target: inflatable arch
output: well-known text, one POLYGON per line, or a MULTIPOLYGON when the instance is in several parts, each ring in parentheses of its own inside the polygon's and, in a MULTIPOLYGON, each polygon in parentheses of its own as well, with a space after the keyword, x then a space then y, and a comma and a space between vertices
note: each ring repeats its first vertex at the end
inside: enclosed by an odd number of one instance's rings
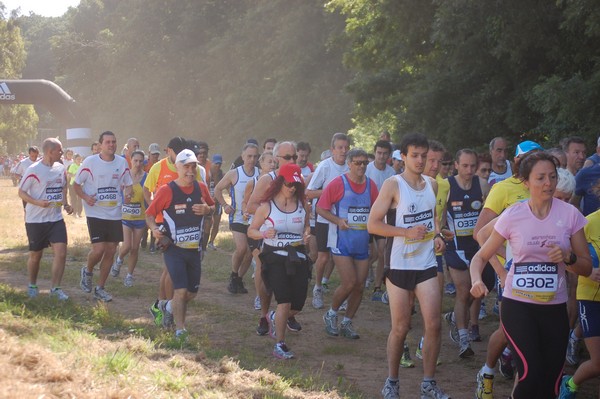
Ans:
POLYGON ((72 97, 56 84, 47 80, 0 80, 0 104, 30 104, 42 106, 54 115, 62 123, 66 126, 66 134, 67 142, 64 146, 71 149, 76 153, 84 155, 88 155, 91 153, 90 146, 92 142, 91 137, 91 131, 89 118, 85 112, 81 109, 72 97))

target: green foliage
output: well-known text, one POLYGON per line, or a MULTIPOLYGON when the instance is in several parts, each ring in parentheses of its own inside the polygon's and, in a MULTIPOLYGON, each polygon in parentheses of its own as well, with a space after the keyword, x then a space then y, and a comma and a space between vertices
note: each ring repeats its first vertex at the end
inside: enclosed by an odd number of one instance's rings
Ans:
MULTIPOLYGON (((268 137, 309 141, 315 149, 327 147, 332 133, 351 128, 352 99, 343 89, 350 76, 341 63, 343 49, 336 39, 343 28, 343 19, 325 10, 322 3, 314 0, 296 3, 293 7, 285 0, 245 0, 199 1, 135 0, 124 2, 109 0, 83 0, 77 8, 70 10, 60 21, 50 20, 54 34, 33 21, 26 25, 33 30, 31 38, 51 43, 54 55, 45 62, 56 63, 42 68, 56 71, 56 81, 89 111, 94 131, 108 129, 136 136, 146 143, 153 141, 165 144, 175 134, 210 142, 211 151, 223 153, 227 159, 234 159, 247 138, 253 137, 261 141, 268 137)), ((32 46, 32 61, 47 51, 37 45, 32 46)))
POLYGON ((346 65, 355 70, 355 77, 347 86, 356 98, 356 122, 358 126, 366 125, 383 114, 395 115, 394 129, 397 136, 410 131, 421 131, 444 142, 452 150, 470 143, 482 143, 500 134, 518 141, 522 136, 545 137, 554 142, 568 134, 577 133, 594 140, 600 128, 595 105, 598 101, 597 83, 600 25, 600 5, 590 0, 560 1, 556 2, 536 1, 477 2, 465 0, 454 0, 434 2, 416 2, 397 0, 332 0, 328 6, 346 17, 346 37, 351 45, 344 58, 346 65))
MULTIPOLYGON (((0 151, 14 153, 23 148, 37 132, 37 125, 38 119, 32 106, 26 105, 0 106, 0 151)), ((4 7, 0 2, 0 39, 0 77, 4 79, 19 79, 25 64, 26 56, 24 44, 19 26, 14 18, 6 19, 3 17, 4 7)))

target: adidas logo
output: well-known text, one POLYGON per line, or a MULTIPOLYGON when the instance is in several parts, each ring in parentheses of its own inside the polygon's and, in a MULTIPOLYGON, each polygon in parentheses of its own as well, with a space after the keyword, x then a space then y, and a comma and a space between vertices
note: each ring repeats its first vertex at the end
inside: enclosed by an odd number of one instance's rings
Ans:
POLYGON ((15 95, 11 93, 11 92, 8 86, 5 82, 1 82, 0 85, 0 100, 15 100, 15 95))

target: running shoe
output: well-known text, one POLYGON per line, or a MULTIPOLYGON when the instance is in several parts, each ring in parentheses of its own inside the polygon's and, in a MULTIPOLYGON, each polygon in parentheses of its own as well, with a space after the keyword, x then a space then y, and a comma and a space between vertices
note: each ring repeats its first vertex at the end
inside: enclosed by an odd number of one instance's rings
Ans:
POLYGON ((484 373, 481 368, 477 374, 476 399, 493 399, 493 389, 494 375, 484 373))
POLYGON ((345 322, 342 322, 340 326, 340 330, 341 336, 351 339, 358 339, 361 337, 360 336, 353 328, 352 322, 353 321, 349 320, 345 322))
POLYGON ((215 243, 209 242, 207 246, 209 246, 207 247, 213 250, 217 250, 217 247, 213 244, 215 243))
POLYGON ((256 331, 259 336, 263 336, 268 334, 269 332, 269 323, 266 317, 261 317, 259 321, 259 325, 257 326, 256 331))
POLYGON ((459 357, 465 359, 463 358, 468 358, 474 356, 474 352, 471 347, 469 340, 468 339, 468 338, 460 342, 459 351, 459 357))
POLYGON ((328 311, 323 315, 323 319, 325 324, 325 330, 328 335, 333 336, 337 336, 339 335, 339 331, 337 326, 338 322, 338 318, 337 315, 334 315, 328 311))
POLYGON ((28 288, 28 297, 30 298, 34 298, 38 296, 39 292, 38 286, 36 285, 29 285, 28 288))
POLYGON ((568 375, 564 375, 561 380, 560 386, 559 395, 557 399, 575 399, 577 394, 577 391, 572 391, 568 384, 567 384, 571 376, 568 375))
POLYGON ((479 332, 479 326, 477 325, 472 325, 469 331, 469 340, 473 342, 481 342, 481 336, 479 332))
POLYGON ((456 293, 456 289, 454 284, 450 282, 445 285, 444 293, 447 295, 452 296, 454 296, 456 293))
POLYGON ((346 299, 340 306, 338 310, 344 312, 347 310, 348 305, 348 301, 346 299))
POLYGON ((478 317, 479 320, 482 320, 488 317, 487 311, 486 308, 484 301, 482 301, 478 317))
POLYGON ((118 255, 117 256, 111 267, 111 268, 110 272, 113 277, 118 277, 120 273, 120 270, 123 264, 123 260, 120 259, 118 255))
POLYGON ((381 392, 383 399, 399 399, 399 382, 397 381, 390 381, 388 377, 385 382, 383 388, 381 392))
POLYGON ((230 276, 229 283, 227 288, 230 293, 234 294, 238 293, 237 288, 237 276, 232 273, 230 276))
POLYGON ((373 293, 371 299, 371 301, 380 302, 382 301, 383 292, 379 289, 375 289, 373 293))
POLYGON ((167 306, 168 300, 164 300, 159 302, 159 307, 162 313, 162 327, 167 329, 172 327, 174 324, 174 318, 173 313, 167 310, 167 306))
POLYGON ((69 296, 59 287, 54 287, 56 288, 52 288, 50 292, 50 297, 52 297, 56 298, 60 301, 65 301, 69 299, 69 296))
POLYGON ((156 249, 156 247, 154 243, 151 243, 150 247, 149 245, 149 251, 151 254, 155 253, 156 249))
POLYGON ((286 342, 277 342, 274 347, 273 354, 276 358, 285 360, 294 358, 294 353, 290 350, 289 349, 285 343, 286 342))
POLYGON ((267 316, 268 321, 269 325, 269 334, 273 339, 277 339, 276 336, 275 316, 275 312, 274 311, 270 311, 267 316))
POLYGON ((181 329, 183 330, 177 330, 175 334, 175 337, 177 341, 181 344, 184 344, 188 342, 189 333, 188 332, 186 329, 181 329))
POLYGON ((579 358, 579 340, 575 339, 570 336, 569 336, 567 349, 566 356, 566 361, 568 365, 574 366, 578 364, 580 359, 579 358))
POLYGON ((125 287, 133 287, 134 278, 133 275, 132 275, 128 273, 124 279, 124 281, 123 282, 125 287))
POLYGON ((297 332, 301 331, 302 327, 300 323, 296 320, 294 316, 292 316, 287 319, 287 327, 290 331, 297 332))
POLYGON ((261 306, 261 301, 260 296, 255 296, 254 305, 254 309, 260 311, 262 307, 261 306))
POLYGON ((112 301, 112 295, 109 294, 104 288, 100 287, 95 287, 94 290, 94 298, 100 301, 104 302, 108 302, 112 301))
MULTIPOLYGON (((422 349, 424 338, 425 337, 421 337, 417 348, 415 354, 416 358, 420 359, 421 360, 423 359, 422 354, 422 349)), ((406 349, 406 344, 405 346, 405 351, 406 349)))
POLYGON ((430 381, 426 382, 421 382, 421 399, 425 399, 429 398, 436 399, 451 399, 451 397, 443 392, 443 390, 439 387, 437 385, 435 381, 430 381))
POLYGON ((237 293, 244 294, 248 293, 248 290, 245 288, 242 277, 237 277, 236 279, 237 293))
POLYGON ((85 265, 81 270, 81 275, 80 286, 83 291, 87 293, 91 293, 92 291, 92 281, 93 273, 89 273, 87 272, 87 268, 85 265))
POLYGON ((387 291, 386 291, 382 294, 381 301, 384 305, 385 304, 389 305, 389 296, 387 291))
POLYGON ((459 335, 457 327, 454 318, 454 313, 453 311, 444 314, 444 318, 448 324, 450 331, 449 330, 450 337, 453 342, 458 344, 459 342, 459 335))
POLYGON ((400 363, 400 367, 405 368, 413 368, 415 365, 414 361, 411 359, 410 352, 408 345, 405 343, 403 348, 403 352, 400 363))
POLYGON ((506 354, 503 352, 499 360, 499 370, 502 376, 503 376, 508 379, 513 379, 514 377, 514 368, 512 362, 512 354, 506 354))
POLYGON ((157 299, 157 301, 153 303, 149 309, 154 321, 155 326, 161 326, 162 324, 163 314, 159 307, 159 302, 157 299))
POLYGON ((323 291, 322 287, 319 287, 315 286, 313 290, 313 294, 312 305, 315 309, 321 309, 324 307, 323 298, 323 291))

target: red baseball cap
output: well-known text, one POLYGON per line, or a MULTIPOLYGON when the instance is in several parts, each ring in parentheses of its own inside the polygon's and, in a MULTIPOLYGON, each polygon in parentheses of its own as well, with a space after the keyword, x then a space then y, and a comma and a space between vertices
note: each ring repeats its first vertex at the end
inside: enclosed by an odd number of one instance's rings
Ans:
POLYGON ((290 183, 294 183, 298 182, 304 184, 304 181, 301 174, 301 170, 299 166, 295 164, 291 163, 282 166, 279 170, 278 175, 283 177, 285 182, 290 183))

